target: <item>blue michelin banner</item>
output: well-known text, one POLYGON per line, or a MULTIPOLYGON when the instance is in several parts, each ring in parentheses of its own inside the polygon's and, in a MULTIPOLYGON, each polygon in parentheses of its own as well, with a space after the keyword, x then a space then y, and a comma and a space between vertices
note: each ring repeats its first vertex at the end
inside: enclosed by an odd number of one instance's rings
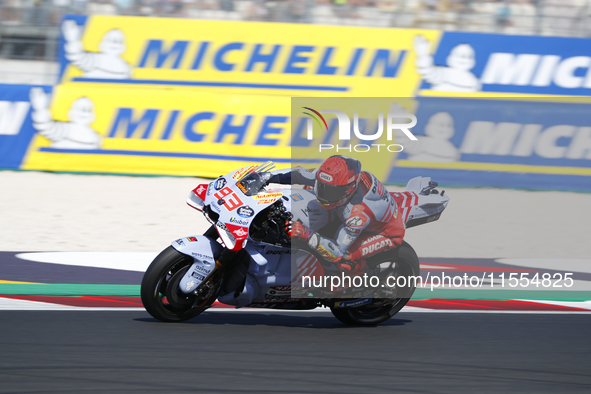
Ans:
POLYGON ((410 177, 422 175, 431 177, 442 184, 462 186, 485 186, 536 189, 591 191, 591 104, 570 102, 520 101, 432 98, 418 98, 419 103, 416 113, 418 122, 413 132, 419 140, 404 143, 404 151, 400 153, 388 179, 392 183, 403 183, 410 177))
MULTIPOLYGON (((31 115, 31 106, 29 96, 31 85, 0 85, 0 168, 19 169, 29 146, 29 144, 36 131, 32 126, 31 115)), ((51 87, 45 85, 42 89, 47 93, 51 93, 51 87)))
POLYGON ((567 38, 445 32, 432 55, 433 43, 419 36, 415 40, 416 71, 421 75, 423 81, 419 89, 421 95, 431 91, 472 93, 476 96, 486 93, 528 94, 543 95, 568 95, 591 96, 591 40, 586 38, 567 38))

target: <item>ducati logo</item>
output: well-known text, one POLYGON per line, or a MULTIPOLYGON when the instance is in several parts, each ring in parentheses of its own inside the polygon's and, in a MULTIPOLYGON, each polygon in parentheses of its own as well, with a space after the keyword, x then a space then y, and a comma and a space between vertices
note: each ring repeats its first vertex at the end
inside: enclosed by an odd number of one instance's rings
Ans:
POLYGON ((389 239, 384 239, 384 240, 377 242, 374 243, 362 248, 362 256, 366 256, 387 247, 389 248, 393 247, 393 242, 389 239))

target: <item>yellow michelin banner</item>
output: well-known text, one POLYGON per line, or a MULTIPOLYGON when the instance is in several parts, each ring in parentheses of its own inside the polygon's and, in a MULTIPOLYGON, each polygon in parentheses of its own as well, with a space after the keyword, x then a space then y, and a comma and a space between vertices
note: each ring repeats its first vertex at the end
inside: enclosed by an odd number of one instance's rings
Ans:
POLYGON ((72 16, 66 16, 61 25, 62 34, 60 41, 61 83, 82 86, 101 84, 109 86, 132 86, 216 91, 231 94, 263 94, 297 96, 412 97, 421 80, 415 69, 413 48, 414 38, 420 36, 434 43, 438 42, 441 32, 430 30, 406 29, 390 29, 293 24, 108 16, 72 16))
POLYGON ((80 88, 74 84, 56 86, 52 99, 41 88, 34 88, 30 91, 33 125, 36 133, 32 139, 21 168, 32 170, 97 172, 140 174, 193 175, 215 177, 240 167, 271 160, 285 167, 290 164, 290 97, 282 97, 247 95, 238 96, 185 90, 125 89, 114 90, 100 86, 80 88))
MULTIPOLYGON (((294 154, 302 165, 315 166, 324 154, 372 155, 367 168, 390 183, 403 183, 414 176, 427 175, 449 185, 542 188, 589 191, 591 164, 591 137, 588 118, 591 89, 591 39, 519 36, 410 29, 391 29, 270 23, 214 21, 156 18, 66 15, 60 25, 59 51, 60 69, 59 85, 54 87, 7 86, 0 90, 0 117, 5 126, 0 132, 0 160, 2 167, 40 170, 138 174, 217 176, 243 166, 271 160, 288 167, 294 154), (330 108, 341 110, 353 108, 370 133, 380 113, 389 113, 395 103, 418 119, 412 131, 417 141, 404 141, 404 151, 389 150, 387 158, 362 151, 366 139, 352 140, 348 145, 336 140, 336 118, 329 114, 322 127, 308 115, 330 108), (386 106, 367 100, 361 103, 355 97, 393 100, 386 106), (325 98, 345 100, 336 107, 324 105, 325 98), (303 155, 323 143, 322 155, 303 155), (290 98, 305 100, 290 110, 290 98)), ((375 144, 395 145, 402 141, 389 137, 375 144)))

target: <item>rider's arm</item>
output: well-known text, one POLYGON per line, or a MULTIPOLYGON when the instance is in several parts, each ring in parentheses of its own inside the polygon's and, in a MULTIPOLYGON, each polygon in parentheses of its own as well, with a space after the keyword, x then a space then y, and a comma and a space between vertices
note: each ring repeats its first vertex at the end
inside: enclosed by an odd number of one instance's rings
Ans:
POLYGON ((278 170, 272 171, 272 176, 269 181, 269 183, 289 184, 293 184, 309 186, 314 186, 315 180, 316 169, 311 170, 307 170, 301 167, 295 167, 291 169, 278 170))
POLYGON ((341 250, 336 240, 333 240, 322 236, 316 232, 311 232, 309 228, 305 227, 299 220, 297 221, 288 223, 289 228, 286 228, 295 243, 305 242, 308 247, 319 252, 327 261, 336 262, 343 258, 345 251, 341 250))

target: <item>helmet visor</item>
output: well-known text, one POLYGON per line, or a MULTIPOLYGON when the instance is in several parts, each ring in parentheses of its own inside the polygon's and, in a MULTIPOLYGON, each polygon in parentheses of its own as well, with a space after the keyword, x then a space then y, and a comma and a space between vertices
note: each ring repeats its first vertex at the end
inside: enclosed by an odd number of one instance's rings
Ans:
POLYGON ((316 196, 319 202, 326 205, 333 204, 341 203, 348 199, 351 193, 355 188, 355 182, 343 186, 331 185, 317 180, 315 187, 316 196))

